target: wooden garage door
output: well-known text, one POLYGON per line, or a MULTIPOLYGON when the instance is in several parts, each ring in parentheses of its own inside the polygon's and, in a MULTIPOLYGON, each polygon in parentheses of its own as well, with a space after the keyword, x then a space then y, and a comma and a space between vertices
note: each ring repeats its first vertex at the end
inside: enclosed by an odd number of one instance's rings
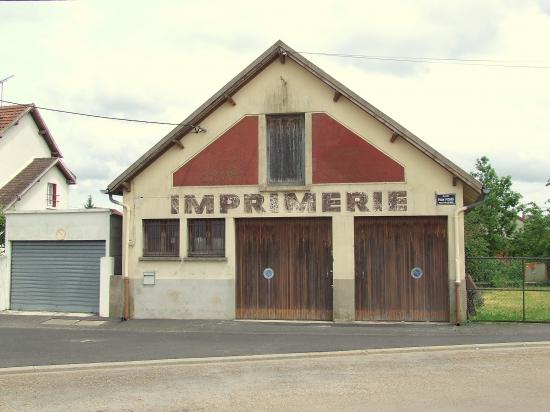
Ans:
POLYGON ((330 218, 275 218, 271 219, 240 219, 236 221, 237 255, 236 317, 243 319, 327 320, 332 320, 332 238, 330 218), (264 277, 264 269, 272 269, 274 276, 270 279, 264 277))
POLYGON ((355 219, 355 303, 357 320, 424 321, 449 321, 447 233, 447 217, 362 217, 355 219), (412 270, 418 278, 412 277, 412 270))

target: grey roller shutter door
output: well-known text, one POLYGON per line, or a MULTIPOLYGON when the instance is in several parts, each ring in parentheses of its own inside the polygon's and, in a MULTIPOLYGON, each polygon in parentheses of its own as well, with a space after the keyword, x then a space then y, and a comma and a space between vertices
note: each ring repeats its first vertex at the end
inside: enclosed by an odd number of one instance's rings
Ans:
POLYGON ((11 275, 11 309, 18 310, 36 310, 74 312, 99 312, 99 296, 100 258, 105 256, 105 241, 13 241, 12 246, 11 275))

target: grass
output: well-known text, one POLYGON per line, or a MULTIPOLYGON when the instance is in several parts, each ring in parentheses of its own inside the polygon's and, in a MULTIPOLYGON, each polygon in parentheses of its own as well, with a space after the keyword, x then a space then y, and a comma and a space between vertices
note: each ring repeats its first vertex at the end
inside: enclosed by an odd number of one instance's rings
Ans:
MULTIPOLYGON (((483 305, 476 305, 476 316, 470 316, 470 320, 477 321, 523 321, 523 294, 522 290, 498 291, 483 290, 485 291, 478 291, 483 298, 483 305)), ((531 290, 525 291, 525 321, 550 321, 550 287, 537 287, 538 290, 531 290)))

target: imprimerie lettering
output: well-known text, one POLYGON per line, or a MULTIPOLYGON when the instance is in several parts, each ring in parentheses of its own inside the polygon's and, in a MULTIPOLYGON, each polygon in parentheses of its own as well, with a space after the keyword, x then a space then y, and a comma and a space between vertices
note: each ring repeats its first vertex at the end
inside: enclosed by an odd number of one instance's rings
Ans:
MULTIPOLYGON (((288 214, 313 214, 319 210, 325 213, 334 213, 349 212, 353 213, 378 212, 407 212, 407 191, 401 190, 394 191, 350 192, 323 192, 319 193, 309 192, 290 192, 262 194, 258 193, 240 194, 225 193, 216 195, 212 194, 199 195, 187 194, 183 195, 183 213, 187 215, 199 215, 219 213, 224 214, 252 214, 259 215, 273 213, 288 214), (320 202, 319 209, 316 202, 320 202)), ((170 214, 178 214, 179 195, 173 193, 170 197, 170 214)))

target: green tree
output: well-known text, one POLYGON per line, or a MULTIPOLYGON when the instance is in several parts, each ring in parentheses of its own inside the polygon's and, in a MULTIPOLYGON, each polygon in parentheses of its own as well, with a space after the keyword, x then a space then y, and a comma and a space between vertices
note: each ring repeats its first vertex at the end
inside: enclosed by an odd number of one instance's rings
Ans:
POLYGON ((512 239, 517 226, 517 215, 523 209, 520 203, 521 195, 511 189, 512 183, 510 176, 499 177, 488 158, 484 156, 476 160, 476 170, 472 173, 490 192, 484 205, 468 212, 465 218, 465 231, 466 251, 467 255, 472 256, 507 254, 511 251, 512 239))
POLYGON ((472 210, 465 216, 465 244, 466 256, 491 256, 489 244, 487 239, 485 227, 479 222, 482 220, 478 213, 474 214, 472 210))
MULTIPOLYGON (((532 202, 525 206, 525 215, 523 227, 516 232, 513 244, 513 251, 516 255, 529 256, 546 257, 550 256, 550 199, 548 199, 543 207, 540 207, 536 204, 532 202)), ((546 186, 550 186, 550 179, 546 182, 546 186)))
POLYGON ((545 257, 550 256, 550 214, 548 209, 545 210, 534 203, 529 203, 525 210, 525 216, 523 228, 516 232, 513 244, 513 251, 515 255, 522 256, 532 256, 545 257))
POLYGON ((93 202, 92 197, 93 196, 89 195, 85 204, 84 203, 84 208, 88 209, 95 208, 95 204, 93 202))

